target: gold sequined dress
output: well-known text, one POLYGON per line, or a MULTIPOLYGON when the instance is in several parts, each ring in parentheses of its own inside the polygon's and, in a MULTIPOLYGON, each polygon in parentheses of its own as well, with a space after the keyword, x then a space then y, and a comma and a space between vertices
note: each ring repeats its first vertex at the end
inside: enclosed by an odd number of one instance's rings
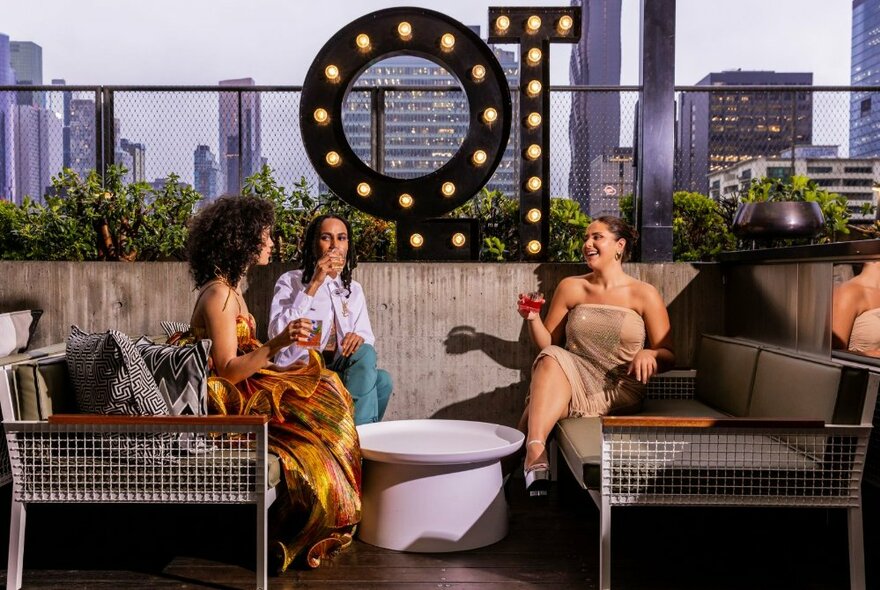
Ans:
POLYGON ((644 346, 646 333, 643 319, 636 311, 625 307, 601 304, 580 304, 569 311, 566 327, 566 348, 554 345, 548 346, 539 353, 538 358, 549 356, 558 362, 571 385, 572 396, 569 408, 569 416, 593 416, 631 413, 640 408, 644 395, 644 385, 627 373, 631 361, 644 346))
POLYGON ((863 352, 880 349, 880 308, 875 308, 866 311, 858 315, 854 320, 848 345, 848 350, 854 352, 863 352))
MULTIPOLYGON (((310 355, 309 364, 286 371, 261 370, 236 385, 214 374, 208 381, 209 413, 227 415, 269 415, 269 450, 281 459, 283 480, 269 514, 269 536, 276 549, 282 571, 300 556, 309 567, 317 567, 324 559, 350 544, 353 531, 360 519, 361 457, 351 397, 336 373, 325 368, 319 354, 313 351, 310 355)), ((255 324, 252 316, 238 315, 236 323, 239 356, 262 346, 255 336, 255 324)), ((206 336, 195 331, 171 338, 182 345, 206 336)))

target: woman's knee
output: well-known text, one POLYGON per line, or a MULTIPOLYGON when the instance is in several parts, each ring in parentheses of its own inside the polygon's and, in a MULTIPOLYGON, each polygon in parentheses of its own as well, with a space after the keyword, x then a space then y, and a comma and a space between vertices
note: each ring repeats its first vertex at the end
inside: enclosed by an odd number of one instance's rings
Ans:
POLYGON ((377 361, 377 357, 375 349, 372 345, 363 342, 351 356, 351 362, 359 362, 367 364, 375 364, 377 361))

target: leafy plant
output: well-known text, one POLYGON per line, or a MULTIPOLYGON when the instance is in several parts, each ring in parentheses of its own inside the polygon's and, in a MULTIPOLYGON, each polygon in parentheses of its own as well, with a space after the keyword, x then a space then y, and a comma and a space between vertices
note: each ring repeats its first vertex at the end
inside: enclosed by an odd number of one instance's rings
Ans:
MULTIPOLYGON (((673 194, 673 259, 679 261, 713 261, 718 253, 735 247, 736 241, 730 230, 732 219, 732 213, 728 219, 723 205, 700 193, 680 191, 673 194)), ((633 195, 629 194, 621 198, 619 205, 622 217, 632 224, 634 210, 633 195)))
POLYGON ((276 181, 269 166, 264 165, 259 172, 245 179, 243 192, 269 199, 275 207, 276 222, 274 239, 280 260, 301 263, 304 234, 309 224, 318 215, 331 213, 345 217, 352 226, 358 260, 380 261, 393 259, 396 248, 394 224, 368 215, 349 205, 333 194, 312 195, 310 186, 305 177, 301 177, 290 192, 276 181))

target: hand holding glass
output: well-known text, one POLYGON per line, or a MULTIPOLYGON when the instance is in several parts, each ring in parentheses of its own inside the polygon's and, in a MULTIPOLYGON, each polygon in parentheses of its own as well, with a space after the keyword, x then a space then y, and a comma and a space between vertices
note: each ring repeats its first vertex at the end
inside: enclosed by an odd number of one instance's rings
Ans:
POLYGON ((312 327, 308 338, 300 343, 301 348, 319 348, 321 344, 322 327, 323 321, 321 320, 311 320, 312 327))
POLYGON ((539 313, 544 303, 544 298, 542 293, 538 291, 534 291, 520 296, 518 303, 518 308, 521 313, 525 313, 527 314, 532 312, 539 313))

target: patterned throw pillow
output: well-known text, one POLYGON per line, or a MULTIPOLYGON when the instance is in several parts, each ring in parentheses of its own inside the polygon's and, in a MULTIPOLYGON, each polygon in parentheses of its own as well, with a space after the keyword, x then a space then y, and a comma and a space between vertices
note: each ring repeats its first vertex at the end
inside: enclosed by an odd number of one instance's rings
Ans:
POLYGON ((190 324, 185 322, 169 321, 160 321, 160 325, 165 335, 169 337, 179 332, 182 333, 188 332, 190 328, 190 324))
POLYGON ((0 357, 25 351, 36 328, 37 323, 42 314, 42 310, 26 310, 0 314, 0 357))
POLYGON ((115 330, 93 334, 85 333, 76 326, 72 326, 66 348, 68 371, 73 382, 80 411, 85 413, 139 415, 168 415, 169 409, 141 355, 127 336, 115 330))
POLYGON ((183 346, 156 344, 144 336, 134 343, 136 348, 142 356, 170 410, 171 415, 207 415, 207 393, 208 361, 211 345, 211 340, 200 340, 193 344, 183 346))

